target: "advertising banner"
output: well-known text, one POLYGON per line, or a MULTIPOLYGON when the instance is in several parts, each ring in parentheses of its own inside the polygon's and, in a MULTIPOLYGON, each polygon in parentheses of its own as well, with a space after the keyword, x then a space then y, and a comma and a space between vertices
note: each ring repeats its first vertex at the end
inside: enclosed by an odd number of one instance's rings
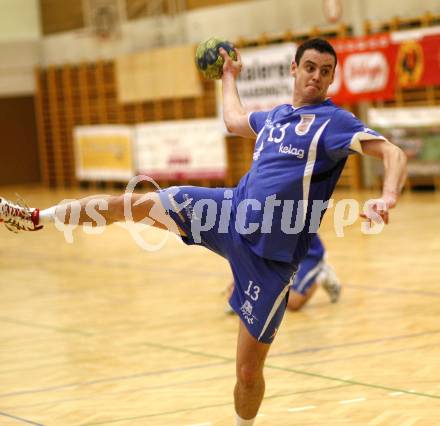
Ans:
POLYGON ((218 119, 199 119, 197 120, 182 120, 158 122, 138 125, 136 127, 136 160, 138 173, 147 175, 155 179, 185 180, 190 179, 221 179, 225 177, 227 168, 224 134, 224 124, 218 119))
POLYGON ((440 84, 440 27, 421 29, 417 31, 405 31, 392 33, 392 38, 397 48, 396 70, 397 84, 403 87, 420 87, 440 84))
POLYGON ((338 56, 338 67, 334 82, 330 88, 329 95, 336 104, 351 103, 365 100, 390 99, 394 97, 395 79, 395 71, 394 66, 396 54, 396 47, 392 44, 389 34, 382 34, 378 35, 335 40, 333 44, 338 56))
POLYGON ((237 87, 243 105, 248 111, 265 110, 269 110, 278 105, 292 102, 292 98, 293 80, 290 71, 291 61, 295 54, 297 45, 293 43, 282 43, 284 44, 266 46, 257 48, 252 48, 240 49, 241 56, 243 65, 243 69, 237 81, 237 87))
POLYGON ((132 148, 133 136, 133 129, 129 126, 107 125, 97 125, 93 126, 81 126, 74 128, 74 144, 76 175, 77 179, 82 180, 123 181, 127 181, 133 176, 134 172, 132 148))

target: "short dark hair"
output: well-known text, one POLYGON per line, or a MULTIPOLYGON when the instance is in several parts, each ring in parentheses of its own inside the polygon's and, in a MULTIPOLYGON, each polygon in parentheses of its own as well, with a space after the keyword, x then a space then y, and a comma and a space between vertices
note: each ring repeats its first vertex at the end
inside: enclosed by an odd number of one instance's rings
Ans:
POLYGON ((306 41, 301 44, 298 48, 295 55, 295 61, 298 66, 303 55, 306 50, 311 50, 311 49, 319 51, 321 53, 328 53, 332 55, 335 59, 335 68, 337 63, 337 56, 335 51, 332 45, 327 41, 323 39, 319 38, 314 38, 306 41))

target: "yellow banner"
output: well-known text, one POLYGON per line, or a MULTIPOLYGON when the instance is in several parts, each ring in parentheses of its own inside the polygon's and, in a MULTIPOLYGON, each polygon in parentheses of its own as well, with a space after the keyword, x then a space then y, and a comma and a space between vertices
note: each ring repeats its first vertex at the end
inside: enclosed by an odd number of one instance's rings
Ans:
POLYGON ((75 129, 77 177, 83 179, 120 180, 130 179, 134 172, 133 162, 132 141, 132 130, 124 126, 108 126, 88 126, 75 129))
POLYGON ((84 136, 79 139, 79 145, 81 153, 82 168, 125 169, 130 168, 132 163, 131 142, 127 137, 119 136, 84 136))

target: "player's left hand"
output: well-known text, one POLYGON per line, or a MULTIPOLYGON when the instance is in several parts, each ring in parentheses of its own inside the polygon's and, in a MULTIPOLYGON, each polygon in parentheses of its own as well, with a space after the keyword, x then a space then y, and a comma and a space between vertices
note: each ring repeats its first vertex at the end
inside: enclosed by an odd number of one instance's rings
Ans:
POLYGON ((372 199, 367 201, 364 206, 364 211, 359 215, 363 218, 367 219, 370 224, 375 223, 382 223, 389 224, 389 210, 395 206, 397 201, 395 196, 391 195, 383 195, 382 198, 372 199))

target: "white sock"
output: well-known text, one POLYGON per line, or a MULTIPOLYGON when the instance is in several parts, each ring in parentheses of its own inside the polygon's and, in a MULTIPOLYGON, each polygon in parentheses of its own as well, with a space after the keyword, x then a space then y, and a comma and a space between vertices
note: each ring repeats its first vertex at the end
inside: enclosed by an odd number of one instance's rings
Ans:
POLYGON ((55 220, 55 212, 56 206, 54 206, 47 209, 39 211, 39 222, 40 224, 53 223, 55 220))
POLYGON ((255 419, 255 418, 247 420, 243 419, 237 414, 236 415, 236 426, 253 426, 255 419))

